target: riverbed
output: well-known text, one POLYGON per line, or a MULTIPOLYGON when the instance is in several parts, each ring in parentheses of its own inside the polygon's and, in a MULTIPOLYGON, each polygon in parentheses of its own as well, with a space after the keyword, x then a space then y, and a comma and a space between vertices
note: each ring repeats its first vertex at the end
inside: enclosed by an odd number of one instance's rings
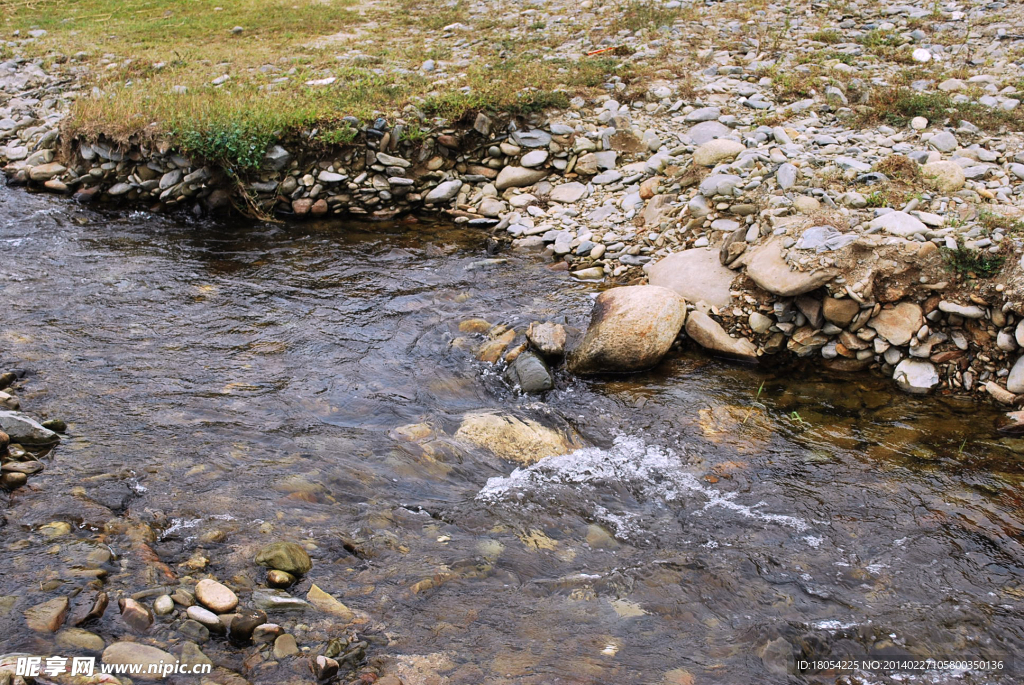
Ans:
MULTIPOLYGON (((314 582, 368 618, 361 628, 376 636, 367 651, 407 683, 793 683, 778 659, 863 653, 1005 659, 1024 643, 1021 473, 1024 440, 1001 437, 993 430, 999 412, 969 401, 901 395, 884 379, 755 369, 679 350, 651 373, 583 381, 558 372, 555 389, 541 396, 517 395, 494 366, 476 360, 458 324, 470 317, 521 328, 536 320, 585 328, 596 285, 576 282, 532 254, 488 255, 481 230, 435 222, 262 224, 100 211, 0 187, 0 363, 26 371, 18 396, 31 414, 68 421, 68 435, 45 460, 46 469, 5 500, 0 550, 0 625, 0 652, 63 653, 55 637, 27 630, 24 609, 82 586, 75 559, 98 546, 112 551, 102 586, 115 598, 210 574, 235 587, 242 599, 262 581, 252 557, 262 545, 280 538, 304 542, 315 562, 297 595, 314 582), (524 468, 451 438, 465 413, 489 410, 571 426, 589 447, 524 468), (415 424, 430 438, 412 441, 399 428, 415 424), (71 533, 56 536, 48 523, 71 523, 71 533)), ((307 682, 309 669, 211 641, 202 651, 256 683, 307 682)), ((129 632, 113 608, 89 629, 110 642, 129 632)), ((929 675, 927 682, 1013 682, 1011 675, 929 675)), ((183 639, 166 625, 150 637, 171 649, 183 639)), ((834 677, 799 676, 798 682, 837 682, 834 677)))

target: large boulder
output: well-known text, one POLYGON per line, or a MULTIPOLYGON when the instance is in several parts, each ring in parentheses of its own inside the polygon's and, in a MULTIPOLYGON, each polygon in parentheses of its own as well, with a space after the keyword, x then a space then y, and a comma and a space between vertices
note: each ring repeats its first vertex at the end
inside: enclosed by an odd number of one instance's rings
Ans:
POLYGON ((953 161, 946 160, 929 163, 924 165, 921 170, 922 175, 926 183, 943 193, 952 193, 964 188, 966 177, 963 167, 953 161))
POLYGON ((909 358, 900 362, 895 368, 893 377, 898 387, 909 393, 916 394, 925 394, 929 392, 941 382, 936 367, 928 361, 909 358))
POLYGON ((807 271, 794 270, 782 256, 782 238, 774 238, 755 250, 746 259, 746 274, 761 288, 773 294, 784 297, 793 297, 812 291, 828 282, 839 273, 835 268, 818 268, 807 271))
POLYGON ((455 434, 455 439, 489 450, 498 457, 523 464, 531 464, 545 457, 566 454, 584 446, 582 442, 568 426, 558 429, 544 425, 532 419, 485 411, 467 414, 455 434))
POLYGON ((694 248, 669 255, 650 266, 648 274, 650 284, 671 289, 689 302, 703 302, 716 307, 727 307, 731 301, 730 286, 737 273, 721 264, 718 250, 710 248, 694 248))
POLYGON ((0 411, 0 429, 10 437, 11 442, 27 445, 49 445, 59 441, 59 435, 45 428, 34 420, 18 412, 12 411, 0 411))
POLYGON ((733 338, 726 332, 722 326, 705 313, 698 311, 694 311, 689 314, 685 326, 686 334, 703 348, 731 357, 748 361, 757 361, 756 347, 749 341, 743 338, 733 338))
POLYGON ((908 302, 903 302, 890 309, 884 309, 868 322, 868 326, 872 328, 881 336, 892 345, 901 346, 908 344, 915 333, 920 330, 924 323, 923 311, 919 305, 908 302))
POLYGON ((651 368, 660 362, 676 338, 686 318, 686 301, 674 291, 661 286, 648 285, 620 287, 605 291, 596 300, 590 324, 582 342, 568 358, 569 370, 577 374, 591 374, 605 372, 629 372, 651 368))

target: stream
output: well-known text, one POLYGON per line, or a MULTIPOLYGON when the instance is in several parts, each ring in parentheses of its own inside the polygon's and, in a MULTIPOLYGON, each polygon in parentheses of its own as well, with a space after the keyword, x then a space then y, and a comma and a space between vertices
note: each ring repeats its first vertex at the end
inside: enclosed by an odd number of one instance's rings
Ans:
MULTIPOLYGON (((0 496, 0 653, 66 654, 56 637, 27 629, 23 610, 84 585, 79 559, 101 546, 113 552, 102 586, 114 598, 166 585, 170 578, 217 576, 243 598, 264 581, 252 558, 262 545, 281 538, 305 543, 315 563, 295 594, 315 583, 368 617, 364 628, 379 635, 367 652, 410 685, 898 682, 886 673, 838 676, 786 674, 785 658, 906 653, 921 657, 1008 659, 1024 645, 1023 441, 996 434, 997 410, 962 400, 904 395, 872 375, 840 376, 738 366, 689 351, 675 353, 650 373, 583 381, 558 370, 555 389, 541 396, 519 396, 466 346, 458 323, 474 317, 519 328, 546 319, 585 329, 596 286, 574 282, 533 255, 509 253, 491 261, 481 230, 430 222, 403 224, 213 222, 135 212, 108 213, 40 195, 0 187, 0 370, 24 370, 17 394, 28 414, 67 420, 68 434, 25 488, 0 496), (452 439, 464 415, 481 409, 570 424, 589 447, 524 468, 452 439), (409 440, 399 428, 415 423, 431 434, 427 440, 409 440), (71 533, 54 534, 53 522, 71 523, 71 533), (160 562, 140 553, 140 536, 160 562)), ((308 667, 261 658, 214 640, 202 646, 208 657, 258 683, 310 682, 308 667)), ((899 682, 1016 682, 1013 675, 960 671, 902 676, 899 682)), ((88 628, 110 642, 129 632, 113 607, 88 628)), ((149 638, 169 650, 183 638, 164 623, 149 638)), ((286 627, 313 620, 280 617, 286 627)))

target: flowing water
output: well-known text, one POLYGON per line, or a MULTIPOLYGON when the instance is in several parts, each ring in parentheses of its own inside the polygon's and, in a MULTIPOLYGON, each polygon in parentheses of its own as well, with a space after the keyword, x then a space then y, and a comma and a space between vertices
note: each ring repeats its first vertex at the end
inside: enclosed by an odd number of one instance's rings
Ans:
MULTIPOLYGON (((539 319, 585 327, 593 291, 526 254, 488 263, 481 232, 447 225, 266 224, 193 222, 140 213, 110 215, 4 188, 0 190, 0 364, 27 371, 18 396, 30 413, 69 421, 68 436, 46 460, 47 469, 9 497, 0 529, 0 652, 62 653, 69 650, 24 626, 24 609, 85 585, 80 558, 104 546, 114 552, 103 586, 115 598, 210 574, 237 587, 243 601, 264 576, 251 560, 261 545, 281 538, 310 546, 315 566, 294 592, 315 583, 366 615, 371 658, 382 657, 408 684, 731 683, 837 682, 835 677, 786 675, 777 658, 907 651, 920 656, 1007 657, 1024 644, 1021 481, 1024 441, 998 437, 993 409, 961 401, 900 395, 882 380, 741 368, 693 353, 675 353, 651 374, 583 381, 558 373, 557 389, 540 398, 516 395, 491 366, 476 361, 457 325, 472 316, 519 327, 539 319), (589 447, 523 468, 451 439, 464 414, 483 409, 571 424, 589 447), (72 523, 67 535, 47 524, 72 523)), ((214 641, 202 647, 214 661, 263 683, 307 682, 309 672, 295 659, 278 663, 214 641)), ((977 673, 909 678, 916 682, 1014 682, 1014 677, 977 673)), ((89 628, 110 642, 128 631, 113 609, 89 628)), ((163 623, 147 638, 170 649, 183 638, 163 623)), ((279 620, 299 633, 317 628, 315 615, 279 620)), ((874 674, 848 682, 889 682, 874 674)))

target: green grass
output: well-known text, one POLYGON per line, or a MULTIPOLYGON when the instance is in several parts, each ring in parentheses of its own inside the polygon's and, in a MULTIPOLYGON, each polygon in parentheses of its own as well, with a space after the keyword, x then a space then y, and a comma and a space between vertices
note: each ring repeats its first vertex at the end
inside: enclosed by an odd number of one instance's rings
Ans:
POLYGON ((991 277, 999 273, 1005 261, 1005 256, 971 249, 963 249, 953 250, 946 248, 940 248, 940 252, 948 270, 956 274, 962 279, 983 278, 991 277))
MULTIPOLYGON (((315 142, 328 146, 348 144, 358 133, 341 119, 349 115, 366 122, 381 116, 409 124, 405 140, 422 140, 430 124, 405 108, 414 104, 424 116, 457 120, 482 110, 528 113, 548 107, 566 107, 573 94, 595 95, 613 73, 629 82, 662 65, 639 65, 609 54, 575 60, 549 59, 545 52, 579 29, 573 25, 552 24, 529 35, 526 41, 508 39, 503 16, 472 14, 466 0, 378 0, 371 6, 359 0, 249 0, 215 3, 205 0, 0 0, 6 32, 44 28, 50 35, 23 45, 16 51, 57 64, 77 55, 72 63, 89 68, 84 93, 96 87, 101 94, 76 99, 62 128, 66 138, 92 139, 102 135, 117 141, 143 142, 168 139, 185 151, 239 172, 253 169, 269 142, 319 130, 315 142), (450 60, 453 43, 468 38, 473 54, 470 66, 455 68, 440 88, 418 68, 426 58, 450 60), (440 29, 456 22, 468 27, 438 41, 440 29), (307 81, 335 78, 328 86, 306 86, 307 81), (217 87, 211 81, 226 73, 231 78, 217 87)), ((680 13, 641 2, 607 11, 605 20, 640 25, 671 23, 680 13)))
POLYGON ((968 102, 962 103, 955 102, 952 96, 943 92, 921 93, 905 86, 875 88, 869 95, 870 111, 864 111, 863 118, 870 121, 881 121, 900 127, 907 126, 913 117, 922 116, 935 123, 949 118, 955 123, 963 119, 985 130, 998 130, 1002 129, 1021 130, 1024 126, 1024 113, 1015 110, 1009 111, 968 102))

